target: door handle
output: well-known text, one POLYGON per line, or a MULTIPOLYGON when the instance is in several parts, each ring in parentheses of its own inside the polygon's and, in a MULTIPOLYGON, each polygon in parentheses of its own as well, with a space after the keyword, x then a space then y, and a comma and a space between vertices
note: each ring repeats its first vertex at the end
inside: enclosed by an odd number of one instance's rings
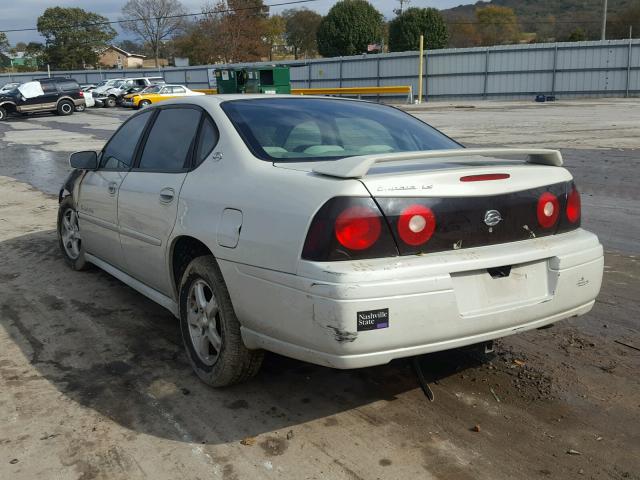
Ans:
POLYGON ((108 184, 108 190, 109 194, 113 195, 115 194, 117 190, 117 186, 118 186, 116 182, 112 182, 108 184))
POLYGON ((160 202, 163 203, 171 203, 175 197, 175 193, 174 189, 167 187, 168 188, 163 188, 160 192, 160 202))

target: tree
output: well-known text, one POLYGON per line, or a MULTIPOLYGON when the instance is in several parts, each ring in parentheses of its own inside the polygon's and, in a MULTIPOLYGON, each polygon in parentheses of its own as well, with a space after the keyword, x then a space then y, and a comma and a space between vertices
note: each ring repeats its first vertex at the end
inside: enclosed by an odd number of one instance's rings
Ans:
POLYGON ((184 28, 185 23, 183 15, 187 12, 178 0, 129 0, 124 6, 121 11, 124 17, 121 21, 123 29, 134 34, 142 41, 148 44, 153 52, 156 67, 159 67, 160 50, 163 42, 169 39, 184 28))
POLYGON ((40 66, 45 64, 46 51, 45 47, 42 43, 36 42, 29 42, 26 46, 24 50, 26 57, 31 58, 35 61, 36 66, 40 66))
POLYGON ((0 32, 0 53, 6 52, 9 50, 10 46, 9 42, 4 32, 0 32))
POLYGON ((208 64, 222 62, 226 63, 239 62, 258 61, 270 56, 270 48, 277 44, 277 25, 269 24, 268 9, 264 4, 262 0, 219 0, 215 3, 205 4, 202 8, 203 15, 201 19, 187 25, 183 34, 175 38, 173 43, 176 50, 179 54, 190 58, 192 64, 208 64))
POLYGON ((518 18, 512 8, 490 5, 489 6, 476 9, 476 14, 478 25, 478 29, 481 39, 482 45, 493 45, 513 43, 517 43, 520 38, 520 28, 518 22, 518 18))
POLYGON ((318 49, 320 54, 326 57, 353 55, 366 52, 368 45, 378 43, 383 39, 384 31, 383 15, 365 0, 341 0, 334 5, 320 23, 317 35, 318 49))
POLYGON ((322 16, 316 12, 304 8, 299 9, 288 9, 283 12, 283 16, 285 20, 285 33, 287 44, 292 47, 295 60, 303 56, 307 58, 315 56, 318 50, 317 37, 317 33, 322 20, 322 16))
POLYGON ((448 45, 455 48, 474 47, 480 45, 481 41, 480 35, 473 20, 463 15, 453 15, 448 18, 447 22, 449 37, 449 41, 448 45))
POLYGON ((116 31, 109 25, 107 17, 78 8, 48 7, 37 21, 37 30, 45 39, 45 52, 46 61, 56 68, 65 69, 83 68, 87 65, 96 65, 98 61, 98 52, 116 37, 116 31))
POLYGON ((607 37, 613 39, 625 39, 629 38, 630 28, 631 26, 633 35, 636 39, 640 33, 640 4, 636 3, 630 5, 616 15, 611 16, 607 26, 607 37))
POLYGON ((275 48, 284 44, 284 39, 286 26, 286 22, 283 16, 279 15, 271 15, 265 22, 265 40, 269 49, 269 61, 273 60, 273 52, 275 48))
POLYGON ((132 53, 141 54, 144 50, 144 46, 137 42, 128 39, 126 40, 122 40, 116 45, 123 50, 132 53))
POLYGON ((576 27, 570 34, 567 38, 567 41, 572 42, 584 41, 587 40, 587 36, 585 31, 580 27, 576 27))
POLYGON ((406 10, 390 22, 389 27, 389 50, 395 52, 413 50, 418 50, 420 35, 424 35, 425 49, 436 49, 443 48, 447 45, 448 39, 448 34, 447 27, 443 18, 439 11, 433 8, 417 8, 413 7, 406 10))

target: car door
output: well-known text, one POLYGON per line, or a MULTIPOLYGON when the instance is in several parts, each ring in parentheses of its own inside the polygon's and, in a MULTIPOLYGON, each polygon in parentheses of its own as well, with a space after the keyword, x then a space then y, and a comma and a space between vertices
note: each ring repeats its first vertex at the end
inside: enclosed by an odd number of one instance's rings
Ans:
POLYGON ((167 295, 172 295, 171 279, 166 258, 168 241, 176 220, 179 193, 191 163, 202 112, 199 107, 183 106, 171 106, 155 109, 157 113, 138 160, 121 185, 118 201, 118 218, 121 244, 127 272, 135 278, 153 288, 167 295))
POLYGON ((80 186, 78 202, 79 224, 83 243, 87 252, 119 268, 123 267, 123 261, 117 222, 117 197, 120 186, 133 164, 136 152, 146 126, 152 115, 153 111, 145 111, 130 118, 111 138, 100 154, 99 169, 87 172, 80 186))
POLYGON ((43 94, 35 97, 25 99, 19 106, 19 112, 26 112, 46 110, 55 110, 59 94, 57 87, 54 81, 41 81, 40 83, 42 88, 43 94))

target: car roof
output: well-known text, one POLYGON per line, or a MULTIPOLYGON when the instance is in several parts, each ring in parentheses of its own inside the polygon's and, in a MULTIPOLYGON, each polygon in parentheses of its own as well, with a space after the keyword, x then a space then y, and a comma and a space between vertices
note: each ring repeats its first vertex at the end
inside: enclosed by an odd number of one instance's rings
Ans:
POLYGON ((169 104, 176 104, 187 103, 204 106, 209 105, 220 104, 227 101, 245 101, 259 99, 315 99, 351 102, 366 102, 362 100, 321 96, 306 95, 276 94, 213 94, 215 95, 193 96, 170 100, 162 103, 169 104))

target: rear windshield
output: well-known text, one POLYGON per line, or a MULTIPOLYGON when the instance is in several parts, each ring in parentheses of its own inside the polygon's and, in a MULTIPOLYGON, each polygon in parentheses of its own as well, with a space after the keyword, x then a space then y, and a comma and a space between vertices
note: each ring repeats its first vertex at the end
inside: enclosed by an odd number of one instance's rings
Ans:
POLYGON ((221 106, 255 156, 267 161, 309 161, 338 159, 352 156, 385 153, 456 148, 462 147, 440 132, 412 116, 395 108, 378 104, 344 100, 297 98, 269 98, 223 102, 221 106))

